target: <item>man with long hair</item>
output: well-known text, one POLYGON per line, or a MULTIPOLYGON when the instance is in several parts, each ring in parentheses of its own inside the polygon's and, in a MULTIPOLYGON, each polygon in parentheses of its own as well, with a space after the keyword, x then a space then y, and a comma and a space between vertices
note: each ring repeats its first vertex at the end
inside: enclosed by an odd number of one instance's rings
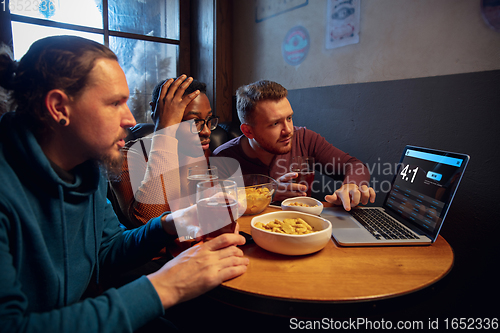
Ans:
MULTIPOLYGON (((137 279, 117 289, 111 288, 94 298, 82 298, 89 284, 108 272, 124 271, 148 262, 170 241, 176 238, 179 229, 196 227, 196 209, 183 211, 183 219, 174 223, 172 214, 165 214, 136 229, 126 231, 121 227, 106 196, 107 180, 102 166, 114 168, 122 162, 122 151, 127 128, 135 125, 135 121, 126 103, 129 95, 126 79, 114 53, 101 44, 75 36, 57 36, 42 39, 34 43, 18 65, 1 66, 0 85, 12 91, 17 110, 3 115, 0 121, 0 265, 0 328, 9 332, 42 330, 48 332, 131 332, 147 325, 164 314, 165 309, 198 296, 227 280, 245 272, 248 260, 236 246, 244 243, 244 238, 237 234, 225 234, 205 243, 189 248, 155 272, 137 279)), ((181 99, 187 105, 193 96, 181 99)))

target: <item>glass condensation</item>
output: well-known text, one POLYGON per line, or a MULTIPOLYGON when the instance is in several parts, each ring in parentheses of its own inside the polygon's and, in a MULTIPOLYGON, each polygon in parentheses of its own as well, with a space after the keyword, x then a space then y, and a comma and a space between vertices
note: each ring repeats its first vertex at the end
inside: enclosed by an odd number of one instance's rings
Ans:
POLYGON ((56 22, 72 24, 101 29, 103 28, 102 13, 102 1, 98 0, 10 0, 9 7, 11 13, 28 17, 50 20, 56 22))
POLYGON ((175 39, 179 40, 179 0, 131 0, 127 1, 119 0, 108 0, 109 29, 122 32, 140 34, 163 38, 175 39))
POLYGON ((14 43, 14 56, 16 60, 19 60, 28 50, 32 43, 39 39, 50 36, 61 35, 74 35, 93 40, 101 44, 104 43, 103 35, 76 31, 57 28, 40 26, 18 22, 12 22, 12 31, 14 43))
POLYGON ((158 82, 172 77, 176 77, 177 71, 178 45, 174 45, 144 41, 115 37, 110 36, 109 43, 110 49, 116 53, 119 59, 119 62, 125 73, 130 91, 130 96, 128 105, 138 123, 147 122, 151 122, 150 110, 151 92, 158 82))

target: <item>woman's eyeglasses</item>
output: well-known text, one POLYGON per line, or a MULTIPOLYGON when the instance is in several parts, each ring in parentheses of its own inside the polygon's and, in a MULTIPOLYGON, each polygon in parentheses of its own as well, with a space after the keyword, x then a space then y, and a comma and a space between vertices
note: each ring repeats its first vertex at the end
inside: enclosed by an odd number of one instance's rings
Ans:
POLYGON ((194 119, 194 121, 191 125, 191 132, 195 134, 201 132, 206 124, 207 126, 211 131, 215 129, 218 125, 219 117, 215 116, 211 117, 206 120, 202 119, 194 119))

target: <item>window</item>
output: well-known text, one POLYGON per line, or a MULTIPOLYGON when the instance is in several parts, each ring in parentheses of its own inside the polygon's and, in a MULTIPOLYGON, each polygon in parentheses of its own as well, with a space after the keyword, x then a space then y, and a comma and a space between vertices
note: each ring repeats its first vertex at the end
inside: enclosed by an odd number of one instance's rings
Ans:
POLYGON ((154 86, 161 80, 178 76, 180 33, 180 19, 179 0, 10 0, 9 7, 11 15, 15 59, 20 59, 35 40, 52 35, 75 35, 91 39, 109 46, 117 55, 127 78, 130 92, 129 106, 137 122, 150 122, 149 101, 154 86))

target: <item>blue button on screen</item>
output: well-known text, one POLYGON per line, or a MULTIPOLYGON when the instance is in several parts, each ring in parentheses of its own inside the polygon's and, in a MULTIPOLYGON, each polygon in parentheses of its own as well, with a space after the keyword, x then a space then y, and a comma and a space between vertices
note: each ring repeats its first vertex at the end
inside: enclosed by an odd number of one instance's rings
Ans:
POLYGON ((441 180, 442 176, 441 174, 435 173, 430 171, 428 172, 427 173, 427 178, 433 179, 439 181, 441 180))

